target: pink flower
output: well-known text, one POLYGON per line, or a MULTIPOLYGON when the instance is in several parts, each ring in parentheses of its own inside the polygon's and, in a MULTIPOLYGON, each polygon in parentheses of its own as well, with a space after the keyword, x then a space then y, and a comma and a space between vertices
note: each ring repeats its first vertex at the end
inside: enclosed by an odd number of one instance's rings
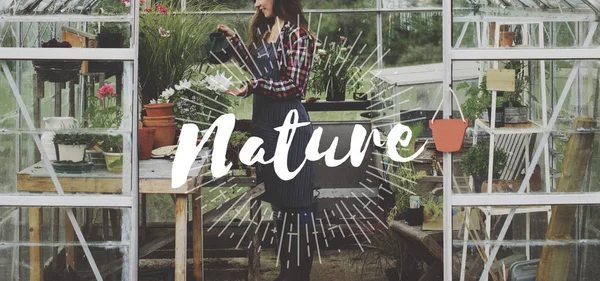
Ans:
POLYGON ((156 10, 162 13, 163 15, 168 14, 168 13, 167 9, 162 6, 163 5, 157 4, 156 6, 156 10))
POLYGON ((340 36, 340 41, 342 42, 347 40, 347 38, 343 36, 340 36))
POLYGON ((105 96, 109 96, 116 97, 116 92, 112 85, 105 83, 105 85, 98 90, 98 95, 99 99, 103 100, 105 96))

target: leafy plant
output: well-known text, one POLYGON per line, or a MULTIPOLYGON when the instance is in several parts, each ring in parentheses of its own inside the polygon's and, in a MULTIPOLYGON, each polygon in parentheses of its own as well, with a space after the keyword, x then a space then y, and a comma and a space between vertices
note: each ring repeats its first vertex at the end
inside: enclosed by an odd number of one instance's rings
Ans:
MULTIPOLYGON (((415 193, 418 180, 426 175, 425 171, 416 171, 416 170, 412 161, 409 162, 399 163, 392 165, 393 171, 390 177, 390 186, 395 198, 395 206, 390 211, 387 220, 389 225, 397 216, 397 215, 402 213, 408 208, 409 204, 410 196, 415 193)), ((423 124, 419 122, 416 122, 410 127, 413 134, 408 147, 406 148, 400 148, 399 154, 404 157, 408 157, 414 153, 415 142, 423 129, 423 124)))
POLYGON ((433 221, 437 219, 438 218, 442 217, 443 213, 443 202, 442 198, 438 198, 437 196, 431 196, 429 197, 424 199, 422 204, 423 208, 424 218, 425 221, 433 221))
MULTIPOLYGON (((473 145, 461 159, 461 165, 463 172, 464 172, 470 175, 485 175, 488 173, 489 161, 489 144, 485 143, 478 143, 473 145)), ((507 160, 507 156, 506 152, 498 148, 494 148, 493 173, 493 177, 497 178, 500 176, 500 172, 504 169, 507 160)))
POLYGON ((332 42, 323 48, 318 48, 316 54, 311 72, 310 85, 312 91, 320 94, 337 91, 349 91, 354 93, 361 89, 362 85, 360 81, 361 75, 361 69, 354 63, 358 58, 358 50, 354 49, 351 53, 350 47, 346 46, 347 38, 340 36, 340 43, 332 42))
POLYGON ((175 103, 174 112, 177 119, 178 126, 180 127, 185 123, 191 122, 196 124, 200 130, 208 129, 217 117, 222 114, 218 112, 227 112, 233 103, 230 95, 224 94, 224 89, 213 87, 208 81, 209 77, 215 76, 208 76, 202 80, 191 82, 181 80, 180 84, 175 86, 176 91, 173 97, 173 103, 175 103))
POLYGON ((463 82, 459 84, 456 88, 458 90, 466 89, 466 94, 465 92, 466 99, 464 103, 462 104, 462 108, 466 118, 473 120, 480 118, 481 114, 491 106, 492 102, 492 92, 487 90, 486 83, 487 77, 484 76, 481 83, 477 86, 473 86, 467 82, 463 82))
POLYGON ((102 142, 101 146, 103 151, 105 152, 114 153, 122 153, 123 151, 123 139, 122 135, 105 135, 102 142))
POLYGON ((509 107, 515 107, 526 106, 526 103, 523 98, 529 89, 529 76, 525 75, 525 66, 524 61, 510 61, 505 64, 505 69, 515 69, 515 92, 504 92, 505 101, 509 107))
MULTIPOLYGON (((210 14, 199 14, 192 16, 181 13, 175 13, 178 1, 168 0, 156 2, 152 8, 147 9, 140 15, 139 50, 139 77, 143 104, 148 104, 151 99, 157 99, 162 91, 182 80, 189 80, 197 66, 203 62, 205 55, 203 51, 208 41, 208 35, 215 31, 216 24, 215 17, 210 14)), ((187 11, 200 10, 209 11, 200 6, 187 5, 187 11)))
POLYGON ((237 149, 241 149, 241 148, 246 141, 250 138, 250 134, 246 132, 234 131, 231 136, 229 144, 231 148, 237 149))
POLYGON ((89 134, 79 133, 57 132, 55 135, 53 140, 55 144, 70 145, 87 145, 91 143, 94 138, 95 137, 89 134))

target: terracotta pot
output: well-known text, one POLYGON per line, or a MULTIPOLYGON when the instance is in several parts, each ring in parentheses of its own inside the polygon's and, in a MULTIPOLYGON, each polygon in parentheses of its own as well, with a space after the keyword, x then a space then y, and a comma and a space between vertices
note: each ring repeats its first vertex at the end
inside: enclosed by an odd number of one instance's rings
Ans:
POLYGON ((429 124, 432 131, 433 136, 435 145, 437 151, 444 152, 456 152, 461 149, 467 127, 468 127, 469 121, 467 118, 464 122, 460 117, 459 119, 438 119, 433 121, 429 119, 429 124))
POLYGON ((154 128, 139 128, 138 131, 138 160, 149 160, 151 157, 156 129, 154 128))
POLYGON ((171 123, 173 124, 152 126, 151 128, 155 128, 156 130, 153 145, 153 149, 164 146, 173 145, 174 143, 177 126, 176 123, 171 123))
POLYGON ((144 107, 146 111, 147 116, 152 117, 165 116, 169 116, 174 115, 173 112, 174 103, 157 103, 155 104, 148 104, 144 105, 144 107))
POLYGON ((147 116, 143 118, 143 123, 145 127, 152 127, 158 125, 169 125, 175 122, 175 118, 174 114, 169 116, 165 116, 151 117, 147 116))

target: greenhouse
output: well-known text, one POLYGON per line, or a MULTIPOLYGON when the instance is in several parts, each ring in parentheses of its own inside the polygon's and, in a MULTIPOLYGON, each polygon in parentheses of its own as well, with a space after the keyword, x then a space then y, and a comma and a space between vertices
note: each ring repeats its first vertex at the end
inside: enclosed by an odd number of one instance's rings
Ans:
POLYGON ((330 0, 0 0, 0 279, 41 281, 124 280, 374 281, 379 280, 539 281, 598 280, 600 252, 600 151, 599 116, 600 92, 600 3, 595 0, 330 0))

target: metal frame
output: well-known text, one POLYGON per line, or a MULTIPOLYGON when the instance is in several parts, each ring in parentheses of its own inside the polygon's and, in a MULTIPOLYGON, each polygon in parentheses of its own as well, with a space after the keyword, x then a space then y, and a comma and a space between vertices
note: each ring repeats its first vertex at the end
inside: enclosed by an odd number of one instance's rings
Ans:
MULTIPOLYGON (((444 154, 444 230, 444 280, 452 280, 452 239, 451 210, 452 206, 468 207, 511 206, 510 210, 506 212, 508 216, 503 226, 497 241, 494 246, 479 280, 487 280, 489 269, 502 242, 512 219, 517 210, 517 206, 581 205, 588 204, 600 204, 600 193, 582 193, 522 194, 525 190, 534 168, 544 149, 546 168, 550 163, 548 150, 550 134, 571 86, 574 81, 581 63, 577 61, 558 100, 550 102, 552 110, 552 115, 549 120, 544 112, 542 129, 529 132, 542 134, 541 141, 528 165, 525 178, 517 193, 511 194, 469 194, 453 195, 451 188, 452 176, 451 156, 444 154)), ((453 22, 468 22, 469 18, 462 17, 452 18, 452 1, 443 1, 444 51, 444 61, 446 73, 443 84, 450 88, 452 84, 452 62, 463 60, 483 61, 506 60, 540 60, 540 64, 544 65, 544 60, 579 60, 600 59, 600 54, 597 49, 588 47, 599 23, 589 20, 584 20, 588 15, 574 19, 549 19, 535 20, 542 27, 539 31, 539 39, 541 48, 515 49, 496 49, 492 48, 466 49, 460 49, 452 46, 451 36, 453 22), (554 21, 567 22, 565 21, 590 22, 590 30, 580 48, 543 48, 543 22, 556 22, 554 21)), ((517 17, 484 17, 470 18, 476 25, 479 33, 479 24, 492 21, 509 23, 526 22, 533 20, 529 18, 524 19, 517 17)), ((449 94, 449 89, 444 88, 444 110, 451 107, 451 98, 449 94)), ((494 131, 493 125, 488 129, 492 133, 490 147, 493 147, 493 135, 499 132, 494 131)), ((552 184, 546 172, 546 181, 547 187, 552 184)), ((496 25, 496 35, 500 26, 496 25)), ((545 71, 545 67, 541 67, 541 71, 545 71)), ((496 103, 494 97, 491 102, 496 103)), ((484 27, 483 34, 487 33, 484 27)), ((545 103, 545 90, 543 99, 545 103)))
MULTIPOLYGON (((137 140, 137 69, 139 16, 137 0, 132 2, 130 15, 120 16, 97 16, 75 15, 67 17, 63 15, 46 15, 0 16, 0 25, 6 22, 19 23, 19 28, 15 35, 17 44, 16 48, 0 48, 0 73, 7 78, 17 102, 17 128, 13 133, 17 134, 16 152, 18 157, 20 152, 20 138, 23 133, 27 134, 33 131, 34 139, 57 190, 57 194, 46 195, 0 194, 0 206, 15 206, 19 211, 21 207, 55 207, 66 208, 65 212, 74 227, 76 235, 97 280, 102 280, 98 267, 94 260, 75 216, 71 208, 81 207, 90 208, 110 208, 128 210, 123 212, 122 226, 129 230, 123 233, 121 243, 128 244, 129 249, 123 252, 128 264, 129 271, 123 271, 123 280, 137 280, 138 252, 138 162, 131 159, 137 159, 137 140), (102 60, 123 61, 125 67, 124 96, 127 97, 123 104, 126 113, 124 125, 129 127, 118 130, 124 132, 125 145, 131 151, 131 155, 125 155, 125 163, 123 175, 123 195, 97 195, 93 194, 77 195, 64 193, 40 143, 38 132, 20 95, 22 81, 20 60, 53 59, 57 58, 79 60, 102 60), (51 32, 55 35, 58 27, 57 23, 74 22, 98 22, 96 21, 115 22, 126 22, 132 25, 131 46, 126 49, 55 49, 50 52, 40 48, 22 48, 22 23, 54 23, 51 32), (15 80, 6 64, 1 60, 17 60, 17 76, 15 80), (27 129, 21 129, 21 117, 25 118, 27 129)), ((37 41, 40 42, 41 32, 38 31, 37 41)), ((17 165, 19 169, 21 164, 17 157, 17 165)))

